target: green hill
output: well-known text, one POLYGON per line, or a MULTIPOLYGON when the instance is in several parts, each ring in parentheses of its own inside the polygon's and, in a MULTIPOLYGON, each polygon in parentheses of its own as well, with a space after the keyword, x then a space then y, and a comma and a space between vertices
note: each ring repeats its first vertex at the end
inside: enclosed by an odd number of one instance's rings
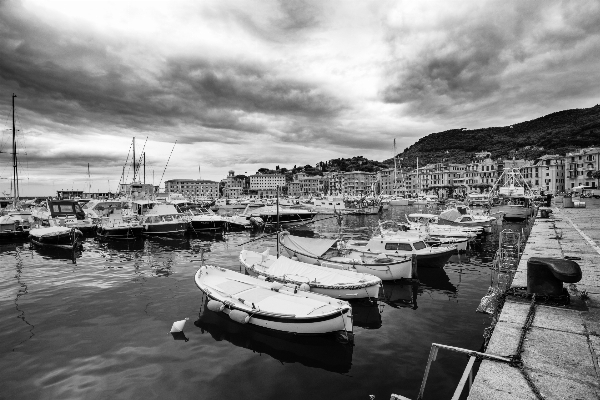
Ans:
MULTIPOLYGON (((402 166, 415 167, 418 156, 420 165, 439 162, 467 163, 471 161, 475 152, 488 151, 492 153, 492 158, 505 157, 515 157, 519 159, 534 159, 545 154, 562 154, 583 147, 600 146, 600 104, 590 108, 566 110, 554 113, 529 121, 518 123, 511 126, 483 128, 470 130, 462 129, 456 129, 433 133, 421 139, 398 155, 402 160, 402 166)), ((390 165, 391 159, 383 162, 390 165)))

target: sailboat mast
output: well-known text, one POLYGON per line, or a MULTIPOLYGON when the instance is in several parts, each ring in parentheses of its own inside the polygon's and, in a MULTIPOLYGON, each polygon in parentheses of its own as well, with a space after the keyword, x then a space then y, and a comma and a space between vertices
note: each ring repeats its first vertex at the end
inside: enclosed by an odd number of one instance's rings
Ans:
POLYGON ((396 154, 396 140, 394 137, 393 145, 393 149, 394 167, 394 195, 397 195, 397 173, 396 154))
POLYGON ((144 178, 143 183, 146 184, 146 168, 145 170, 146 165, 145 152, 143 154, 143 176, 144 178))
POLYGON ((136 163, 135 146, 135 137, 133 137, 133 181, 131 182, 135 183, 136 173, 136 163))
POLYGON ((12 138, 13 144, 12 142, 13 168, 13 187, 14 195, 13 200, 13 204, 15 207, 19 196, 18 183, 17 159, 16 142, 16 138, 15 115, 15 100, 14 100, 16 96, 13 92, 12 99, 12 127, 13 133, 12 138))
POLYGON ((420 182, 419 171, 419 167, 418 156, 417 159, 417 169, 416 167, 417 173, 417 194, 421 193, 420 192, 420 182))

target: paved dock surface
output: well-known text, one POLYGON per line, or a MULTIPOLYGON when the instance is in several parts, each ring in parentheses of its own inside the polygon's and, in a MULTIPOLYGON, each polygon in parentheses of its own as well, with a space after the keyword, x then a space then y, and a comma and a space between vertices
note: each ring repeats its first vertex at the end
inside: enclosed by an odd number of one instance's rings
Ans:
MULTIPOLYGON (((599 366, 600 340, 600 208, 571 209, 553 208, 552 217, 547 219, 538 218, 535 222, 512 283, 513 288, 526 286, 526 265, 529 257, 577 257, 583 274, 582 281, 568 286, 572 301, 569 307, 554 307, 536 304, 530 329, 526 331, 522 355, 522 368, 499 362, 483 360, 468 397, 469 400, 494 399, 600 399, 600 370, 599 366)), ((508 296, 489 343, 486 353, 504 356, 515 355, 530 309, 530 302, 514 299, 508 296)))

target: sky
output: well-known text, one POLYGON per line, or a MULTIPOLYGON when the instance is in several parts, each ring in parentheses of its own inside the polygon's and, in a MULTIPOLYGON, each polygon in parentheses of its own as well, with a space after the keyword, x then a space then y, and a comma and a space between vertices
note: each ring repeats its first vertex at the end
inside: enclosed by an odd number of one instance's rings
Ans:
POLYGON ((131 181, 131 142, 135 136, 137 157, 146 152, 146 183, 162 184, 170 178, 222 180, 230 169, 237 174, 252 174, 262 167, 271 168, 310 164, 335 158, 361 156, 381 161, 392 157, 395 138, 398 153, 429 133, 464 127, 468 129, 509 125, 566 109, 591 107, 599 103, 600 73, 600 5, 599 1, 451 0, 374 0, 314 1, 292 0, 112 1, 0 0, 0 193, 9 192, 12 175, 12 96, 14 92, 21 196, 50 195, 61 189, 115 191, 125 165, 127 181, 131 181))

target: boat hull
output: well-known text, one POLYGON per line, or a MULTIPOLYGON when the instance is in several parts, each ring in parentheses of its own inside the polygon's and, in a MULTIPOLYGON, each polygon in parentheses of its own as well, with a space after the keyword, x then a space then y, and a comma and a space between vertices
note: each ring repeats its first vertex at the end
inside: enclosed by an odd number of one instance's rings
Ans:
POLYGON ((174 223, 168 223, 146 224, 144 226, 144 235, 151 236, 184 236, 188 229, 188 222, 176 222, 174 223))
POLYGON ((526 207, 507 205, 499 206, 493 208, 494 212, 502 213, 505 220, 512 221, 523 221, 534 215, 533 207, 526 207))
MULTIPOLYGON (((261 308, 260 302, 257 302, 258 307, 253 308, 255 302, 244 301, 239 293, 232 296, 215 288, 214 284, 209 281, 209 276, 220 278, 229 275, 237 282, 242 284, 249 282, 256 289, 261 290, 267 295, 277 296, 279 292, 270 294, 269 283, 231 271, 209 266, 199 268, 195 276, 195 281, 198 288, 206 294, 208 298, 222 305, 219 311, 227 315, 234 321, 238 322, 237 315, 244 313, 249 317, 244 323, 267 329, 283 332, 288 332, 305 335, 327 334, 342 331, 347 334, 352 332, 352 308, 344 301, 330 312, 313 316, 304 315, 300 316, 293 314, 284 314, 261 308)), ((307 298, 316 299, 325 306, 329 304, 333 304, 341 301, 310 293, 295 293, 293 288, 283 285, 277 290, 285 292, 284 297, 292 296, 300 299, 307 298)))
POLYGON ((97 231, 97 236, 102 239, 125 240, 135 240, 141 238, 144 232, 144 226, 133 226, 111 227, 98 226, 97 231))
POLYGON ((222 233, 226 230, 227 222, 223 220, 192 220, 189 225, 188 229, 190 233, 204 234, 202 233, 215 234, 222 233))

